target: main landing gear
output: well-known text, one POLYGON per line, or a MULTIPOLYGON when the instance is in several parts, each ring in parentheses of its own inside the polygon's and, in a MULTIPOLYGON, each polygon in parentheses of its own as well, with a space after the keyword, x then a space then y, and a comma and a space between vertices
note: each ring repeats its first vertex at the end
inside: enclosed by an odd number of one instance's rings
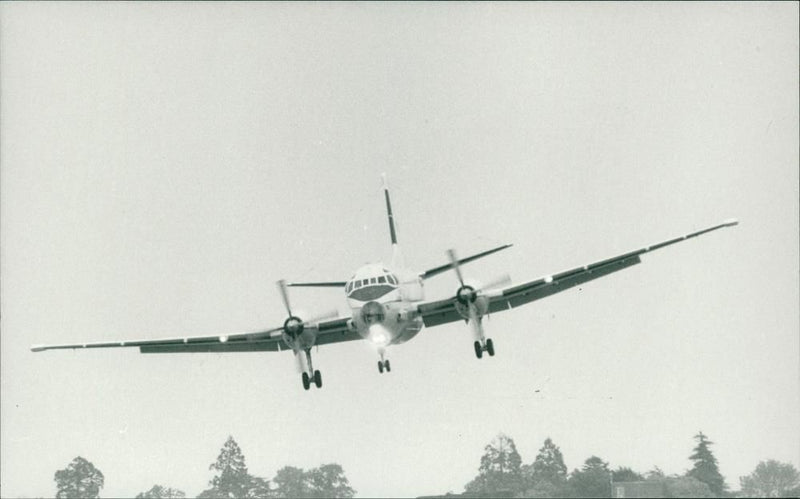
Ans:
POLYGON ((302 372, 302 380, 303 386, 305 390, 309 390, 312 382, 316 385, 317 388, 322 388, 322 383, 321 374, 319 370, 315 370, 312 377, 306 372, 302 372))
POLYGON ((390 362, 388 359, 384 359, 385 351, 381 350, 379 351, 381 358, 378 362, 378 369, 380 373, 387 372, 391 372, 391 367, 390 362))
POLYGON ((494 348, 492 340, 490 338, 485 340, 484 344, 480 341, 475 341, 474 344, 475 353, 477 358, 481 359, 484 351, 486 351, 490 356, 494 356, 494 348))
POLYGON ((319 370, 314 370, 313 367, 310 348, 305 350, 308 369, 302 373, 302 383, 305 390, 309 390, 312 382, 317 388, 322 388, 322 379, 321 374, 319 370))

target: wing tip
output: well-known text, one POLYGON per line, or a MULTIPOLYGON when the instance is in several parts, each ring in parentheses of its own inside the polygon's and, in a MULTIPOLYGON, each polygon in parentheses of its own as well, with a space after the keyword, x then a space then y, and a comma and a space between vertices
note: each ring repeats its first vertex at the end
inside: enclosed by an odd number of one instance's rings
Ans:
POLYGON ((38 352, 46 350, 48 348, 44 345, 41 345, 37 344, 35 345, 31 345, 30 350, 33 352, 38 352))
POLYGON ((739 224, 739 220, 736 218, 730 218, 722 222, 722 225, 726 227, 731 227, 735 226, 739 224))

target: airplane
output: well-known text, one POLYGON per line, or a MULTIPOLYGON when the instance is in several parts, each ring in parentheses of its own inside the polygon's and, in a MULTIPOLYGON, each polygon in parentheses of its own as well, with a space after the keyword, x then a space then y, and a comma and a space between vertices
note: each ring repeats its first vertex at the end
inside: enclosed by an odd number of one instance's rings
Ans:
POLYGON ((470 326, 475 355, 480 360, 484 353, 495 356, 494 342, 484 334, 483 317, 521 306, 641 263, 641 255, 721 228, 739 225, 737 219, 730 219, 711 227, 606 259, 514 285, 504 276, 484 284, 465 279, 460 266, 511 247, 507 244, 459 259, 453 249, 447 252, 448 262, 421 272, 410 270, 404 264, 397 238, 387 182, 383 174, 383 187, 392 251, 391 264, 373 263, 362 266, 346 281, 288 283, 280 279, 277 284, 287 315, 282 325, 259 331, 210 336, 201 336, 110 342, 31 346, 33 352, 58 349, 125 347, 138 347, 141 353, 166 353, 291 351, 295 355, 304 390, 309 390, 311 386, 322 387, 322 376, 312 363, 312 347, 345 341, 366 340, 375 346, 379 359, 377 364, 379 373, 391 372, 391 364, 386 355, 388 347, 404 343, 412 339, 423 329, 463 320, 470 326), (351 316, 337 317, 338 312, 305 319, 291 309, 287 287, 323 287, 344 289, 351 316), (426 301, 424 295, 425 280, 449 271, 454 271, 460 285, 452 296, 426 301))

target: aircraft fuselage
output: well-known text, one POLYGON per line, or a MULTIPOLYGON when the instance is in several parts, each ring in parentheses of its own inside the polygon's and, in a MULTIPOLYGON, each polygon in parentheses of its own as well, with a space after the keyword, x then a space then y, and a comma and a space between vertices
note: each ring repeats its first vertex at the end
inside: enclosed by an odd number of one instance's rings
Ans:
POLYGON ((424 299, 423 284, 418 275, 410 272, 394 271, 381 264, 369 264, 359 268, 346 284, 345 289, 348 304, 352 310, 353 325, 362 337, 369 340, 379 348, 406 342, 415 336, 423 327, 422 318, 414 313, 414 303, 424 299))

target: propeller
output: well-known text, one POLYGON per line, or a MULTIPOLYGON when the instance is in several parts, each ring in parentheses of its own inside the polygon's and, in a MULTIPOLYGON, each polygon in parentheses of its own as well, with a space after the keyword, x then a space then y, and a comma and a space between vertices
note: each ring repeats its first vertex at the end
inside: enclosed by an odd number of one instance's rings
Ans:
POLYGON ((457 292, 457 299, 463 304, 474 303, 477 298, 482 291, 504 286, 511 283, 510 276, 506 273, 481 286, 481 288, 477 289, 471 285, 465 284, 458 259, 454 249, 449 249, 447 252, 451 267, 455 272, 461 286, 457 292))
POLYGON ((288 314, 288 316, 283 325, 283 331, 290 336, 295 338, 303 332, 306 326, 318 323, 323 320, 338 316, 338 310, 333 309, 305 321, 298 316, 294 315, 292 312, 288 295, 287 284, 286 280, 280 279, 277 283, 282 300, 288 314))
POLYGON ((287 283, 285 279, 280 279, 277 283, 283 302, 289 316, 292 317, 292 313, 291 310, 288 296, 287 283))
POLYGON ((483 328, 481 318, 487 312, 488 306, 488 300, 484 297, 482 300, 478 301, 484 291, 495 288, 507 285, 511 281, 507 273, 483 285, 477 289, 475 287, 465 283, 460 267, 460 263, 453 248, 446 252, 450 261, 450 266, 455 272, 459 281, 460 286, 456 293, 456 299, 461 306, 466 318, 471 326, 475 340, 483 342, 484 338, 483 328))
POLYGON ((454 249, 447 250, 447 254, 451 264, 451 268, 453 268, 457 275, 457 277, 462 287, 465 285, 464 283, 462 274, 460 269, 460 265, 454 249))
POLYGON ((506 286, 512 283, 511 279, 510 274, 506 273, 499 276, 493 280, 488 283, 482 285, 480 289, 481 291, 488 290, 506 286))

